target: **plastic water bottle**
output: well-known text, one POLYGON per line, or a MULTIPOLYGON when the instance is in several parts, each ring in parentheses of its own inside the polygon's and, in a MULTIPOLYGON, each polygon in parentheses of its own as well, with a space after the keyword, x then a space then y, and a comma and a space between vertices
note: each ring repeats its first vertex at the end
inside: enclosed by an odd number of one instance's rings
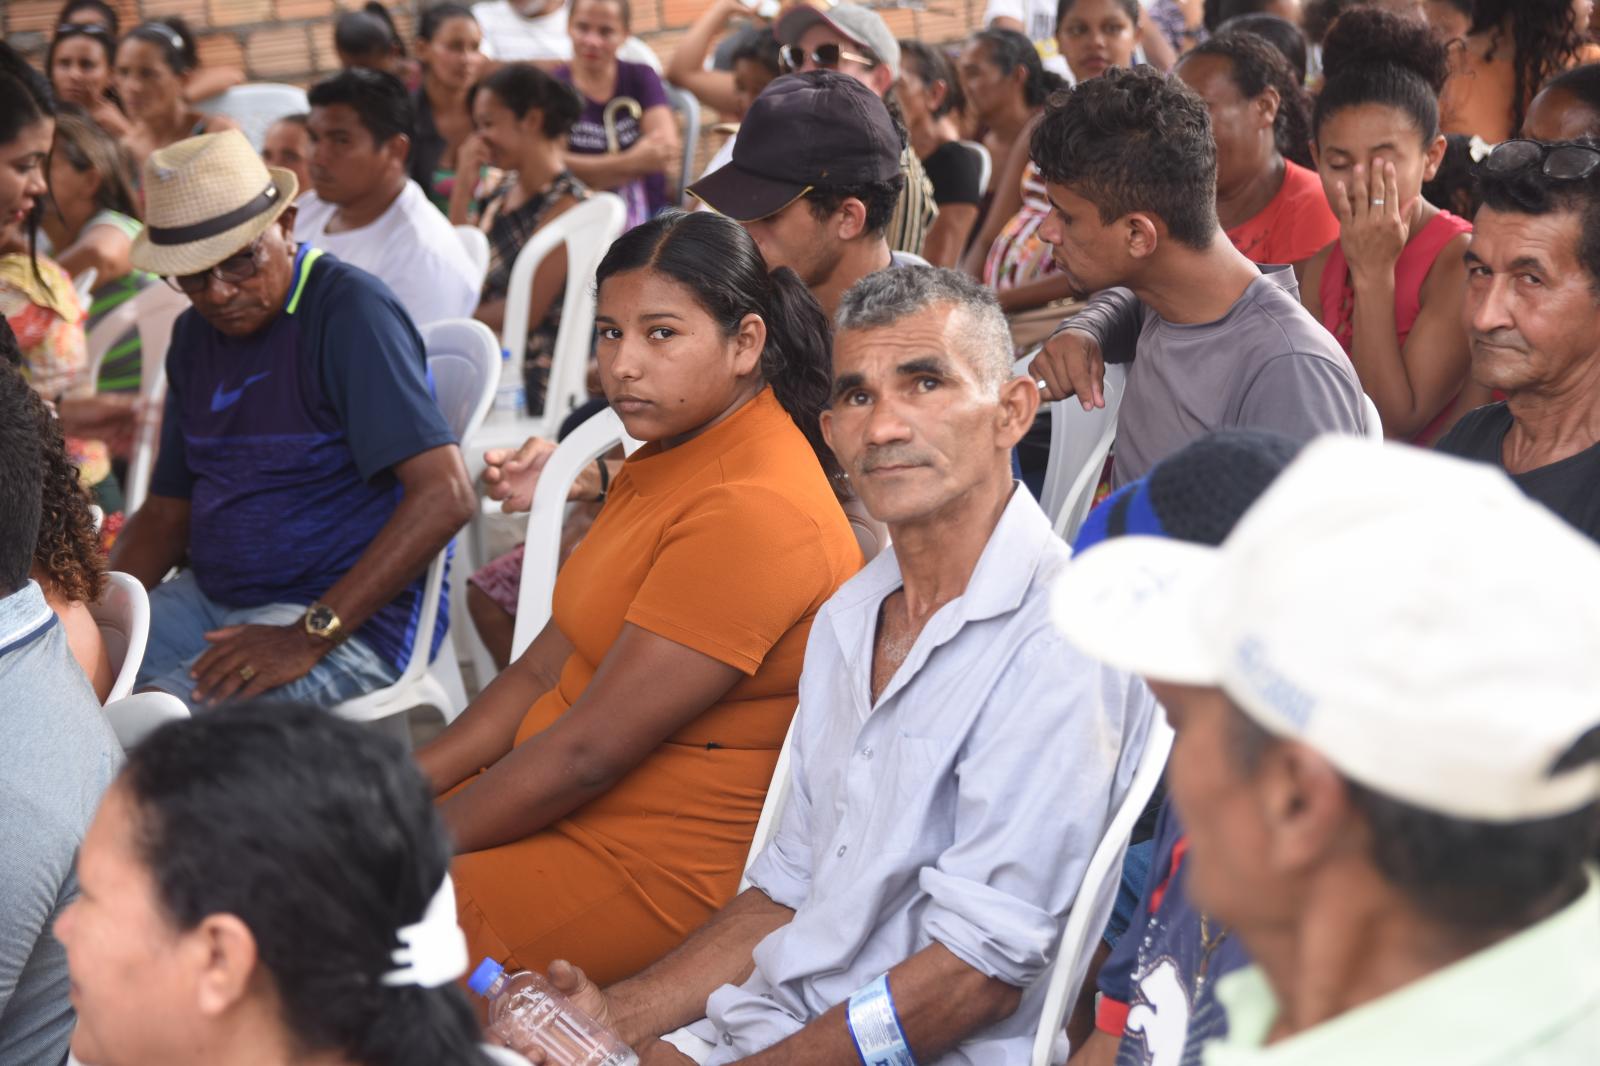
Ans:
POLYGON ((472 991, 489 1000, 489 1032, 521 1054, 542 1053, 548 1066, 637 1066, 637 1056, 618 1036, 573 1005, 540 974, 524 971, 509 974, 493 959, 484 959, 467 981, 472 991))
POLYGON ((526 390, 524 382, 515 375, 511 362, 509 349, 503 349, 499 379, 494 398, 493 405, 495 410, 508 412, 514 415, 522 415, 526 406, 526 390))

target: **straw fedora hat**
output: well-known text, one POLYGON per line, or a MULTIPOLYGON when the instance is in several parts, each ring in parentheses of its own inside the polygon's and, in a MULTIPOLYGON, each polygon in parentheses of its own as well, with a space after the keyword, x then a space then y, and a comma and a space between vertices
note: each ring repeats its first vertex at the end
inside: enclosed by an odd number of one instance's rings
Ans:
POLYGON ((298 190, 297 178, 289 170, 267 167, 240 131, 230 130, 192 137, 154 151, 144 165, 145 227, 133 242, 130 258, 133 267, 162 276, 195 274, 206 270, 249 245, 291 205, 298 190))

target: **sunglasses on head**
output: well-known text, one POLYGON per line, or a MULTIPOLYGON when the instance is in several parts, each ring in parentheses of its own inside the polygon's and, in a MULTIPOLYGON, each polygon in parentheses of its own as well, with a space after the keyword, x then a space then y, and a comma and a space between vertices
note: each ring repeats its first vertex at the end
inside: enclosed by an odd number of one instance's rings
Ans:
POLYGON ((1527 139, 1512 139, 1504 142, 1494 148, 1481 164, 1484 172, 1499 177, 1505 177, 1536 166, 1545 177, 1559 181, 1584 180, 1600 168, 1600 149, 1580 144, 1549 144, 1527 139))
POLYGON ((57 26, 54 34, 57 39, 65 38, 73 36, 84 35, 109 38, 113 36, 107 28, 97 23, 64 23, 57 26))
POLYGON ((207 290, 212 277, 230 285, 238 285, 256 276, 260 268, 261 238, 257 237, 250 245, 205 271, 187 275, 169 276, 164 279, 171 288, 187 295, 195 295, 207 290))
MULTIPOLYGON (((836 70, 841 61, 850 61, 870 68, 878 66, 878 61, 866 56, 845 50, 836 44, 821 44, 808 55, 815 68, 830 70, 836 70)), ((785 72, 791 73, 799 71, 804 67, 808 56, 798 45, 785 45, 780 50, 780 64, 785 72)))

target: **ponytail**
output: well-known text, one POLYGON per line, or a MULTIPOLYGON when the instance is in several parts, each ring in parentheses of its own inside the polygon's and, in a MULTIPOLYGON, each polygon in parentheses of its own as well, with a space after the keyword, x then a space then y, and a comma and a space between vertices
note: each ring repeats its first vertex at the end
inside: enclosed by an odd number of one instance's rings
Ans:
POLYGON ((1025 104, 1030 108, 1041 108, 1053 93, 1068 83, 1059 75, 1044 68, 1036 47, 1025 35, 1012 30, 991 28, 976 33, 972 39, 987 46, 990 61, 1005 77, 1021 66, 1026 71, 1022 87, 1025 104))
POLYGON ((784 266, 769 272, 757 245, 740 224, 715 212, 665 212, 625 233, 612 244, 596 270, 596 288, 614 275, 646 267, 685 286, 728 337, 734 334, 747 314, 757 314, 766 325, 766 340, 758 368, 777 399, 810 444, 835 493, 842 501, 850 496, 843 470, 821 435, 820 416, 831 400, 831 327, 827 317, 799 276, 784 266))

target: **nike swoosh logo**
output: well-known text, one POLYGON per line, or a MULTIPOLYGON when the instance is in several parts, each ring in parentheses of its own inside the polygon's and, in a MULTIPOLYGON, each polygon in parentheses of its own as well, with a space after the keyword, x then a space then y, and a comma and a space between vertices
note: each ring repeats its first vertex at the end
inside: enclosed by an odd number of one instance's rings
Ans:
POLYGON ((271 372, 269 371, 250 376, 236 390, 225 390, 219 382, 211 400, 211 411, 215 413, 226 409, 234 405, 241 397, 247 387, 269 376, 271 372))

